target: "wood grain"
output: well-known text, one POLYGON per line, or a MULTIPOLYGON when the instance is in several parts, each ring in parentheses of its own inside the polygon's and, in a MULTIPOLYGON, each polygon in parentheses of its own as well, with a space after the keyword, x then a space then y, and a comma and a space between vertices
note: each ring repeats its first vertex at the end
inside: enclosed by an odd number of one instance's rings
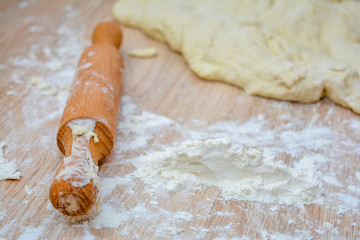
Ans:
MULTIPOLYGON (((342 215, 337 214, 336 202, 331 202, 323 206, 311 205, 300 208, 291 206, 242 201, 224 201, 216 187, 209 187, 200 191, 185 189, 173 193, 161 192, 150 194, 141 179, 133 179, 132 185, 120 184, 102 202, 111 205, 121 215, 126 217, 126 221, 115 228, 92 228, 88 225, 71 226, 49 206, 48 189, 62 156, 56 144, 56 134, 64 105, 59 96, 44 96, 29 83, 31 76, 43 76, 49 80, 73 78, 69 76, 58 76, 44 65, 53 58, 62 60, 65 67, 74 68, 82 50, 78 49, 78 55, 70 52, 64 55, 72 57, 64 59, 59 54, 61 47, 77 39, 80 48, 90 45, 91 31, 99 21, 110 20, 112 1, 79 0, 67 1, 31 1, 27 4, 17 1, 0 1, 0 62, 3 66, 0 70, 0 141, 6 141, 5 158, 16 161, 23 175, 20 181, 0 181, 0 212, 5 212, 3 218, 0 213, 0 238, 15 239, 32 229, 41 229, 40 239, 84 239, 89 233, 97 239, 213 239, 217 237, 224 239, 247 237, 251 239, 273 239, 277 236, 284 237, 296 236, 300 239, 359 239, 359 212, 349 211, 342 215), (190 213, 194 218, 190 221, 177 221, 171 216, 181 211, 190 213), (45 64, 23 64, 18 59, 32 59, 45 64), (173 235, 167 226, 175 226, 183 231, 173 235), (43 47, 48 47, 52 52, 52 58, 48 57, 43 47), (68 37, 68 29, 76 33, 72 38, 68 37), (17 92, 15 96, 5 94, 10 90, 17 92), (136 213, 135 209, 147 209, 136 213), (270 209, 277 207, 276 212, 270 209)), ((351 120, 360 121, 359 116, 326 100, 313 104, 281 102, 247 95, 241 89, 221 83, 200 80, 189 69, 180 55, 171 51, 164 45, 153 41, 137 30, 125 28, 122 50, 126 72, 123 81, 123 90, 140 108, 175 120, 181 124, 188 124, 195 120, 210 125, 220 121, 235 121, 242 123, 260 114, 266 119, 270 119, 269 128, 288 124, 292 118, 300 122, 294 130, 309 129, 316 123, 331 129, 344 128, 347 135, 343 139, 359 144, 359 136, 348 127, 351 120), (129 58, 126 54, 131 48, 154 47, 158 50, 158 57, 150 59, 129 58)), ((359 183, 354 175, 360 171, 358 147, 354 146, 334 154, 334 159, 326 163, 327 174, 334 176, 342 185, 325 184, 328 194, 345 193, 360 197, 348 190, 347 185, 359 183)), ((100 179, 127 175, 135 170, 128 160, 155 146, 150 142, 147 148, 127 152, 115 143, 114 152, 100 166, 100 179)), ((170 143, 178 137, 178 132, 170 130, 154 134, 156 143, 170 143)), ((276 156, 291 166, 297 159, 284 152, 276 156)), ((339 143, 340 139, 332 139, 326 151, 333 151, 339 143)), ((273 146, 280 146, 280 135, 274 139, 273 146)), ((118 142, 123 136, 119 131, 115 136, 118 142)))

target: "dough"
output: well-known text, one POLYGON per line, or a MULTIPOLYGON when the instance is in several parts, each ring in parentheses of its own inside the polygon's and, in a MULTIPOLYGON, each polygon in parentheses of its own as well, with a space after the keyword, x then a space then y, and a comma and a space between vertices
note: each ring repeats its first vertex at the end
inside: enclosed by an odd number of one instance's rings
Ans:
POLYGON ((3 148, 7 145, 3 142, 0 142, 0 180, 12 179, 16 179, 19 180, 21 176, 21 173, 19 172, 15 162, 8 162, 6 158, 4 157, 3 148))
POLYGON ((37 89, 41 91, 42 90, 46 90, 50 88, 50 84, 45 81, 43 77, 41 77, 35 76, 37 77, 32 77, 30 81, 30 83, 36 87, 37 89))
POLYGON ((43 77, 37 76, 35 76, 31 78, 30 83, 36 87, 41 93, 42 94, 47 96, 51 96, 56 94, 57 92, 57 88, 53 86, 52 86, 46 81, 45 81, 43 77))
POLYGON ((157 50, 154 48, 135 48, 137 49, 133 49, 128 52, 128 55, 132 57, 145 58, 153 57, 157 55, 157 50))
POLYGON ((96 143, 100 141, 99 140, 96 133, 94 133, 94 130, 96 125, 96 121, 91 119, 85 119, 76 119, 68 123, 68 126, 71 128, 73 136, 79 136, 83 135, 85 136, 87 140, 90 140, 93 136, 95 144, 96 143))
POLYGON ((360 2, 353 1, 299 0, 293 1, 271 0, 254 1, 250 0, 229 0, 225 1, 209 0, 122 0, 115 3, 113 10, 114 17, 124 24, 139 28, 157 40, 168 44, 173 51, 181 52, 191 69, 200 77, 208 80, 223 81, 240 87, 251 94, 283 100, 314 102, 325 96, 337 103, 360 114, 360 82, 359 78, 360 64, 360 2))

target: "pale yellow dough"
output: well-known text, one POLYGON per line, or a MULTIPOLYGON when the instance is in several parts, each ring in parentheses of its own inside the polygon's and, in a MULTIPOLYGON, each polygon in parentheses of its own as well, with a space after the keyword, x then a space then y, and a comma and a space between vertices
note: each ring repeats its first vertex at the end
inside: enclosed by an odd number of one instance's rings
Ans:
POLYGON ((128 55, 132 57, 142 58, 146 58, 153 57, 157 55, 157 50, 154 48, 135 48, 137 49, 133 49, 128 52, 128 55))
POLYGON ((277 99, 307 102, 317 101, 324 95, 337 103, 360 114, 360 2, 352 1, 298 0, 285 1, 281 0, 228 0, 224 1, 210 0, 119 0, 113 7, 113 15, 121 23, 141 29, 154 38, 169 45, 174 51, 181 52, 191 69, 203 79, 227 82, 241 87, 248 93, 277 99))

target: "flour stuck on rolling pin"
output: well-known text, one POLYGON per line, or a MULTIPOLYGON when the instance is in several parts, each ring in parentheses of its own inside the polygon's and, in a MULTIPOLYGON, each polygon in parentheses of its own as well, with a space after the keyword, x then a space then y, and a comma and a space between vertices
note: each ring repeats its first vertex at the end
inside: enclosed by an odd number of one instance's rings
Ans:
POLYGON ((118 50, 122 40, 122 32, 116 24, 111 22, 105 22, 99 24, 94 30, 92 38, 93 44, 84 50, 81 55, 60 124, 57 136, 57 145, 65 157, 55 175, 54 180, 50 188, 49 195, 52 205, 60 212, 70 217, 76 222, 86 220, 93 217, 99 211, 100 197, 100 184, 98 174, 98 162, 108 156, 112 150, 114 144, 121 93, 121 82, 123 70, 123 58, 118 50))
POLYGON ((67 124, 71 128, 73 137, 73 142, 71 152, 73 153, 68 157, 64 158, 64 170, 57 175, 55 179, 60 180, 62 179, 66 181, 72 180, 71 183, 74 187, 81 187, 87 184, 91 183, 91 179, 99 189, 100 185, 98 174, 98 167, 94 164, 92 156, 87 146, 89 145, 91 138, 94 138, 95 143, 99 141, 97 135, 93 132, 97 121, 90 119, 76 119, 67 124), (82 173, 78 169, 83 169, 82 173))

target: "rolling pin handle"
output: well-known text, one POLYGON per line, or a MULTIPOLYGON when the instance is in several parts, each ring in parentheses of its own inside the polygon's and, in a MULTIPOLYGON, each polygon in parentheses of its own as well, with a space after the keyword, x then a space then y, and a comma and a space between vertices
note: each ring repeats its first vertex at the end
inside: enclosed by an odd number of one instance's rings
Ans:
POLYGON ((98 24, 94 30, 92 37, 92 40, 93 44, 100 43, 107 43, 112 45, 118 49, 120 46, 122 42, 122 34, 123 36, 121 29, 115 23, 111 22, 103 22, 99 24, 98 24))

